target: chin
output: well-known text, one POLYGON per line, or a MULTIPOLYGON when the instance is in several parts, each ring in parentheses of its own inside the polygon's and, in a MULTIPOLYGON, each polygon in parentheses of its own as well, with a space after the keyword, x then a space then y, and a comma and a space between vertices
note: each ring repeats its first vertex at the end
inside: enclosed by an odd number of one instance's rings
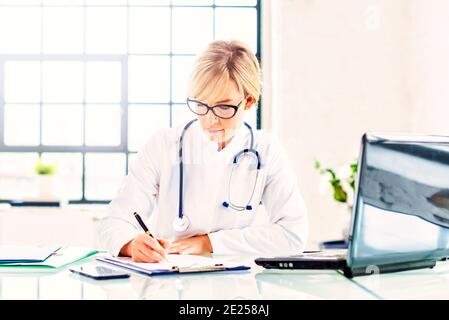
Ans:
POLYGON ((233 130, 226 129, 215 133, 208 132, 207 128, 206 130, 203 129, 208 137, 210 141, 213 141, 218 143, 227 141, 228 140, 233 137, 233 130))
POLYGON ((216 142, 222 142, 226 140, 226 138, 221 136, 213 135, 208 135, 210 140, 216 142))

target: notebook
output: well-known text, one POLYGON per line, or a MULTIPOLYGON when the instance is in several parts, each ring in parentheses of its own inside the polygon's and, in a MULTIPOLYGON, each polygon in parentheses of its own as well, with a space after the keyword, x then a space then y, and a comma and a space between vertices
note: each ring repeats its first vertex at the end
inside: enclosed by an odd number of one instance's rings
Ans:
POLYGON ((96 254, 98 251, 89 248, 83 247, 68 246, 66 247, 61 247, 56 251, 53 252, 49 257, 42 261, 31 261, 33 262, 26 261, 10 262, 0 263, 0 271, 7 269, 18 268, 31 268, 35 269, 44 268, 59 268, 96 254))
POLYGON ((0 245, 0 264, 9 263, 37 263, 45 261, 48 257, 61 248, 61 246, 54 245, 46 246, 29 246, 7 245, 0 245))
POLYGON ((120 257, 116 258, 110 257, 96 257, 97 260, 149 275, 179 274, 182 273, 208 272, 229 271, 234 271, 249 270, 250 266, 241 265, 224 261, 220 259, 194 255, 186 255, 170 254, 165 256, 167 260, 159 263, 141 263, 133 262, 129 257, 120 257))

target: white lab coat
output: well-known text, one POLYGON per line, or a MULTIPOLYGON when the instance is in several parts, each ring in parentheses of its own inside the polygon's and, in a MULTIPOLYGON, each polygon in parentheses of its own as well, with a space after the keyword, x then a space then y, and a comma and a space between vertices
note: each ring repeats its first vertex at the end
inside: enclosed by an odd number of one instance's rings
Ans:
POLYGON ((100 245, 114 255, 118 255, 121 247, 142 232, 132 213, 137 211, 142 217, 155 237, 171 240, 202 234, 208 234, 213 248, 213 252, 219 254, 251 254, 268 256, 294 254, 300 253, 304 248, 308 233, 308 220, 305 206, 296 183, 296 176, 287 162, 284 152, 272 137, 264 131, 254 129, 254 148, 258 151, 262 165, 256 180, 256 171, 246 166, 252 158, 240 158, 239 165, 233 172, 231 185, 230 179, 233 157, 241 150, 250 146, 250 131, 243 125, 238 129, 230 143, 222 150, 218 152, 218 144, 209 140, 196 120, 185 133, 183 143, 184 181, 184 213, 190 220, 190 227, 184 232, 174 231, 173 222, 178 215, 179 183, 179 162, 178 158, 179 138, 184 125, 174 128, 161 130, 150 139, 138 153, 120 187, 116 196, 109 205, 107 216, 100 223, 98 232, 100 245), (244 206, 250 197, 256 184, 251 203, 253 210, 239 211, 224 207, 222 203, 229 200, 229 194, 233 203, 244 206), (254 224, 254 217, 261 203, 268 216, 267 223, 262 225, 254 224))

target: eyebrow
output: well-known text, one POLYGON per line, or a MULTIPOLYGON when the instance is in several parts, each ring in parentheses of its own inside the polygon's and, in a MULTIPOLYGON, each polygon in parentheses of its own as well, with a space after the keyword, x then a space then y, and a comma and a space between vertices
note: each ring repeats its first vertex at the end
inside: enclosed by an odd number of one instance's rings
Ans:
POLYGON ((223 103, 230 102, 232 101, 232 99, 227 99, 225 100, 219 101, 214 104, 218 104, 223 103))

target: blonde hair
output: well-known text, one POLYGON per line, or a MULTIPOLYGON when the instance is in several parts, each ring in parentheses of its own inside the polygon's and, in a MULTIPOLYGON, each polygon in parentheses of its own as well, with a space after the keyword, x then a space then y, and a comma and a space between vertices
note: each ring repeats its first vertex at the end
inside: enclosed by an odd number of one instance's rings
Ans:
POLYGON ((212 102, 219 97, 233 82, 237 85, 238 89, 244 93, 245 97, 249 95, 253 97, 256 104, 260 95, 260 67, 257 58, 248 46, 238 40, 224 41, 219 40, 210 43, 206 50, 199 55, 193 67, 190 79, 188 91, 188 96, 200 100, 207 99, 212 102))

